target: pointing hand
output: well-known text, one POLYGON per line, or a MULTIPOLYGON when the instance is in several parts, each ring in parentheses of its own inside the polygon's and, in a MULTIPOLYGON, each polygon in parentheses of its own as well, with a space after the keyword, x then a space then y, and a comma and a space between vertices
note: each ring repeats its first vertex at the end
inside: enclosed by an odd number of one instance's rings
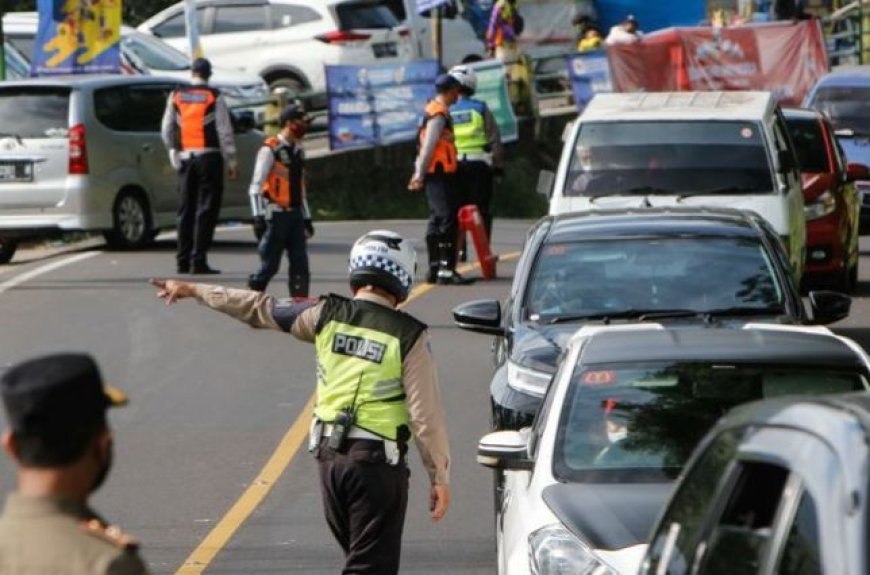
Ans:
POLYGON ((195 296, 195 290, 192 283, 176 280, 151 279, 149 283, 158 288, 157 296, 167 301, 165 302, 171 304, 181 299, 187 298, 195 296))

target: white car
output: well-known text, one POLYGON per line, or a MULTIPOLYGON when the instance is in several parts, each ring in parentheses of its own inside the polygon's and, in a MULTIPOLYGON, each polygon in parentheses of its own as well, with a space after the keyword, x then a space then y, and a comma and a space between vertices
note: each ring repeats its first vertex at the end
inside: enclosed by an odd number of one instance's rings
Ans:
MULTIPOLYGON (((123 60, 136 72, 178 78, 186 80, 190 79, 190 58, 186 55, 151 35, 140 32, 128 26, 121 26, 121 47, 123 60)), ((268 87, 259 76, 215 66, 209 83, 219 89, 232 109, 253 111, 258 122, 264 121, 265 104, 270 95, 268 87)), ((3 18, 4 33, 6 38, 10 42, 29 59, 32 59, 34 38, 37 32, 38 16, 37 12, 14 12, 5 14, 3 18)))
MULTIPOLYGON (((481 59, 485 58, 486 48, 483 42, 477 36, 471 23, 459 14, 450 14, 441 19, 442 49, 442 56, 441 60, 444 66, 448 68, 468 60, 481 59)), ((385 0, 398 19, 408 26, 411 34, 415 57, 427 59, 434 58, 432 33, 433 27, 429 14, 423 15, 418 13, 415 0, 385 0)))
POLYGON ((573 335, 532 427, 516 431, 497 431, 480 439, 477 462, 497 470, 496 533, 500 575, 592 575, 635 574, 645 551, 648 534, 667 502, 676 479, 697 443, 731 407, 754 400, 783 395, 834 393, 870 389, 870 359, 854 341, 833 334, 827 328, 750 323, 742 327, 664 326, 652 322, 617 326, 584 326, 573 335))
MULTIPOLYGON (((326 92, 324 65, 387 63, 412 60, 413 54, 408 29, 400 24, 391 10, 379 0, 254 0, 241 3, 236 0, 197 0, 200 40, 205 54, 216 65, 260 75, 272 88, 285 87, 295 94, 303 91, 326 92)), ((179 2, 153 16, 139 26, 139 30, 153 34, 181 50, 187 50, 183 1, 179 2)))

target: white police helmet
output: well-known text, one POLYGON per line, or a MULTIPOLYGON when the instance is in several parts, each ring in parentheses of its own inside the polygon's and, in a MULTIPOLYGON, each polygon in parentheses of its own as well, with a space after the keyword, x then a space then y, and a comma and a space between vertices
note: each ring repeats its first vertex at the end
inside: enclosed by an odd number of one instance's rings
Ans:
POLYGON ((355 289, 368 285, 379 287, 396 296, 399 302, 404 301, 409 295, 416 272, 416 251, 409 241, 404 240, 399 234, 386 230, 375 230, 367 233, 358 239, 350 250, 349 275, 351 287, 355 289))
POLYGON ((476 91, 477 79, 475 72, 469 67, 465 65, 457 65, 449 70, 448 74, 457 80, 462 86, 467 93, 472 94, 476 91))

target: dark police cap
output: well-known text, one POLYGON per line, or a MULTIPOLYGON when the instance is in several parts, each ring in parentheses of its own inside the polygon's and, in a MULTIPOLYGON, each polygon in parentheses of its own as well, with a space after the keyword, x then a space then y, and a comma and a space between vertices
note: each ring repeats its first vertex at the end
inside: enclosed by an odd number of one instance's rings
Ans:
POLYGON ((435 87, 437 91, 445 91, 449 90, 453 88, 460 88, 461 85, 457 79, 453 76, 449 74, 441 74, 436 78, 435 83, 435 87))
POLYGON ((212 66, 209 60, 205 58, 196 58, 193 62, 191 68, 192 72, 200 75, 206 77, 210 76, 212 73, 212 66))
POLYGON ((7 413, 9 425, 15 433, 37 434, 58 431, 74 426, 90 425, 104 421, 107 408, 127 404, 127 397, 119 390, 104 386, 98 367, 88 354, 55 354, 26 361, 10 368, 0 380, 0 393, 7 413))
POLYGON ((279 118, 279 122, 282 126, 288 122, 298 120, 308 121, 308 118, 303 108, 297 104, 288 104, 281 112, 279 118))

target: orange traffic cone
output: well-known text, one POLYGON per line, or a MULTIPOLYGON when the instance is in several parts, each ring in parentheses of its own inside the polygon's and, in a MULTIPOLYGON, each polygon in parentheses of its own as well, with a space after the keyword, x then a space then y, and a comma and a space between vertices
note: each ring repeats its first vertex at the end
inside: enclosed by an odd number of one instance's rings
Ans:
MULTIPOLYGON (((492 279, 496 277, 496 263, 498 260, 498 256, 490 253, 490 247, 483 220, 478 208, 472 204, 461 206, 458 213, 459 227, 461 240, 464 240, 466 233, 471 233, 475 249, 481 268, 484 279, 492 279)), ((461 245, 463 241, 458 242, 461 245)))

